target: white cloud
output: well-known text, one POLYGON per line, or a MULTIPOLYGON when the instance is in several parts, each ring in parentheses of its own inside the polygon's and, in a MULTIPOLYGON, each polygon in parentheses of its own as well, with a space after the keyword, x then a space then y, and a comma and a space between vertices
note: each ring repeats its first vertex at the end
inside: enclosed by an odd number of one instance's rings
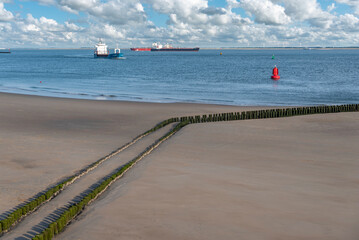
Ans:
POLYGON ((75 11, 87 11, 100 5, 100 2, 96 0, 58 0, 58 4, 61 6, 66 7, 75 11))
POLYGON ((226 13, 225 9, 221 8, 212 7, 208 7, 206 8, 205 8, 201 10, 200 11, 200 12, 205 14, 208 15, 222 15, 226 14, 226 13))
POLYGON ((330 12, 332 11, 336 8, 335 3, 333 3, 327 7, 327 11, 330 12))
POLYGON ((96 0, 35 0, 42 4, 52 5, 56 6, 62 10, 72 13, 77 14, 81 12, 97 18, 98 20, 102 20, 107 21, 113 24, 125 25, 129 22, 136 22, 143 23, 146 19, 146 14, 142 5, 139 0, 110 0, 106 1, 96 0))
POLYGON ((76 32, 79 31, 84 30, 84 28, 77 25, 73 23, 66 22, 64 23, 67 30, 68 31, 76 32))
POLYGON ((118 24, 122 25, 130 22, 143 23, 147 20, 142 6, 139 2, 129 0, 127 1, 114 0, 97 6, 94 8, 88 10, 89 14, 108 21, 114 24, 118 24))
POLYGON ((236 0, 226 0, 227 5, 229 9, 235 8, 239 8, 240 6, 240 2, 239 2, 236 0))
POLYGON ((41 29, 34 24, 26 24, 28 25, 23 25, 23 27, 21 28, 23 32, 27 33, 30 32, 39 32, 40 30, 41 29))
POLYGON ((39 25, 41 28, 42 29, 48 31, 62 31, 64 30, 64 26, 59 24, 54 20, 52 19, 48 19, 44 17, 41 17, 39 20, 39 25))
POLYGON ((0 36, 1 41, 5 44, 9 46, 16 44, 16 46, 23 46, 27 47, 42 46, 40 47, 49 46, 62 46, 65 44, 70 44, 74 42, 80 42, 79 43, 86 41, 86 34, 84 31, 82 36, 76 34, 84 29, 75 24, 66 22, 65 24, 61 24, 53 19, 43 17, 37 18, 33 17, 31 14, 27 14, 26 19, 18 19, 8 24, 8 26, 4 28, 0 26, 1 31, 6 35, 6 39, 0 36))
POLYGON ((255 17, 255 21, 259 23, 263 23, 269 25, 281 25, 290 23, 291 21, 290 17, 286 15, 284 7, 283 7, 279 5, 275 4, 268 0, 241 0, 239 6, 246 10, 249 14, 254 16, 255 17))
POLYGON ((338 17, 337 21, 333 24, 333 29, 336 29, 336 31, 343 30, 341 31, 350 32, 359 32, 359 18, 351 14, 345 14, 343 15, 338 17))
POLYGON ((163 14, 167 14, 169 18, 167 22, 167 34, 166 41, 176 41, 180 40, 188 43, 197 44, 204 41, 211 43, 215 40, 226 37, 228 35, 234 35, 241 31, 239 27, 243 25, 252 23, 248 18, 244 19, 240 16, 232 12, 230 7, 218 7, 208 6, 208 1, 202 0, 153 0, 145 0, 156 11, 163 14))
POLYGON ((205 0, 147 0, 148 3, 151 4, 153 9, 161 13, 167 14, 176 13, 176 14, 184 17, 185 16, 189 16, 193 13, 199 12, 198 11, 198 10, 207 8, 209 3, 205 0))
POLYGON ((123 39, 125 35, 126 34, 122 33, 125 30, 119 31, 121 30, 115 29, 117 28, 111 25, 105 24, 103 27, 103 33, 105 37, 116 39, 123 39))
POLYGON ((13 20, 14 17, 12 13, 8 11, 4 8, 4 3, 2 2, 0 2, 0 22, 5 22, 13 20))
POLYGON ((330 14, 329 11, 324 11, 321 7, 317 0, 301 0, 300 3, 296 0, 272 0, 273 2, 277 2, 282 3, 285 9, 285 13, 292 18, 293 21, 305 21, 309 22, 312 26, 322 28, 329 28, 333 21, 334 15, 330 14))
POLYGON ((208 8, 208 2, 204 0, 147 0, 146 2, 150 4, 154 10, 158 12, 163 14, 172 15, 172 19, 170 19, 170 23, 177 23, 181 22, 195 25, 200 24, 205 24, 208 19, 207 15, 201 11, 208 8), (174 14, 176 17, 175 21, 172 22, 174 14))
POLYGON ((274 2, 279 2, 284 4, 285 9, 285 13, 291 17, 296 19, 297 20, 305 20, 320 16, 323 14, 323 10, 321 8, 319 4, 316 0, 301 0, 299 3, 298 0, 277 0, 274 2))
POLYGON ((40 4, 45 5, 52 5, 56 4, 56 1, 54 0, 37 0, 40 4))
MULTIPOLYGON (((220 7, 211 6, 211 2, 207 0, 66 0, 36 0, 41 4, 54 6, 72 13, 81 13, 81 17, 84 21, 69 20, 63 23, 44 16, 36 18, 29 14, 23 19, 20 14, 15 15, 4 8, 4 0, 0 0, 0 30, 3 34, 0 39, 4 44, 19 46, 63 46, 68 47, 93 46, 101 36, 109 46, 114 46, 118 42, 120 47, 141 46, 148 46, 154 41, 170 42, 174 45, 191 46, 296 46, 300 44, 309 46, 318 45, 330 46, 335 45, 353 45, 359 41, 359 23, 358 16, 354 14, 332 14, 335 4, 323 10, 317 0, 302 0, 299 5, 297 0, 226 0, 227 5, 220 7), (150 20, 147 12, 147 5, 154 11, 168 16, 167 26, 158 27, 150 20), (249 14, 253 16, 254 21, 237 13, 234 8, 242 8, 249 14)), ((351 6, 355 7, 355 1, 343 0, 336 0, 351 6)))
POLYGON ((143 7, 141 3, 137 0, 110 0, 105 2, 97 0, 58 0, 57 5, 62 9, 69 12, 74 13, 83 12, 95 17, 109 22, 115 24, 123 25, 129 22, 137 22, 142 23, 146 21, 146 15, 143 7))

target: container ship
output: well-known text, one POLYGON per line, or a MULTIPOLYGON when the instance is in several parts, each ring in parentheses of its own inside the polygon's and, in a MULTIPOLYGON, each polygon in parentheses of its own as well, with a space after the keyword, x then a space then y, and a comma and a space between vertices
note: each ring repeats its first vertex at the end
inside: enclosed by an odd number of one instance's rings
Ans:
POLYGON ((163 45, 158 42, 152 44, 152 47, 145 47, 135 48, 131 48, 132 51, 199 51, 199 47, 192 48, 188 48, 174 47, 172 45, 168 44, 163 45))
POLYGON ((123 58, 123 53, 120 53, 120 49, 119 48, 115 48, 114 51, 114 53, 110 53, 106 44, 101 41, 103 40, 99 39, 99 42, 95 45, 94 58, 101 58, 118 59, 123 58))

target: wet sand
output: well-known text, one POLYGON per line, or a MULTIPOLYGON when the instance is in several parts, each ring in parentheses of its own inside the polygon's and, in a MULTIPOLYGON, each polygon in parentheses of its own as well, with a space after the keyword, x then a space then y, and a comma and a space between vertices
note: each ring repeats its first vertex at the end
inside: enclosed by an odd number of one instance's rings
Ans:
POLYGON ((186 127, 138 165, 103 196, 88 208, 78 220, 71 224, 65 232, 59 235, 59 239, 227 239, 276 239, 342 239, 352 240, 359 239, 359 231, 357 227, 359 222, 359 147, 359 113, 341 113, 335 114, 304 116, 288 118, 255 120, 190 125, 186 127))

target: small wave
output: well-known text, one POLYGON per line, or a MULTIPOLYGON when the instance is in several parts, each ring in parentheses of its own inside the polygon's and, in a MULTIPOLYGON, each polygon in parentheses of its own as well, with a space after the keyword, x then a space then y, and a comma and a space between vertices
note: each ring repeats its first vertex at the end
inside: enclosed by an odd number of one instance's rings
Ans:
POLYGON ((50 91, 58 90, 56 88, 44 87, 33 86, 29 87, 32 89, 36 89, 50 91))
POLYGON ((107 100, 106 97, 102 97, 99 96, 94 98, 97 100, 107 100))
POLYGON ((107 95, 105 94, 101 94, 96 96, 95 94, 96 97, 101 97, 112 98, 116 98, 119 96, 111 94, 107 95))

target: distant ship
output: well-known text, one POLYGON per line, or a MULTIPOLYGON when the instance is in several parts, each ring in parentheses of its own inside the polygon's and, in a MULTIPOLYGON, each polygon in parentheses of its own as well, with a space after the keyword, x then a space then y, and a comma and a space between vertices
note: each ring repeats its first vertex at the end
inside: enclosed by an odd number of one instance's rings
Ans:
POLYGON ((11 53, 10 49, 8 48, 9 49, 4 48, 0 48, 0 53, 11 53))
POLYGON ((135 51, 151 51, 151 48, 139 47, 141 48, 130 48, 130 50, 135 51))
POLYGON ((115 48, 113 53, 110 54, 107 46, 105 43, 104 44, 100 38, 99 41, 95 46, 94 58, 101 58, 118 59, 123 58, 123 53, 120 53, 120 49, 119 48, 115 48))
POLYGON ((174 47, 172 45, 168 44, 163 45, 158 42, 154 42, 156 43, 153 43, 151 48, 149 47, 131 48, 132 51, 199 51, 199 47, 192 48, 188 48, 174 47))

